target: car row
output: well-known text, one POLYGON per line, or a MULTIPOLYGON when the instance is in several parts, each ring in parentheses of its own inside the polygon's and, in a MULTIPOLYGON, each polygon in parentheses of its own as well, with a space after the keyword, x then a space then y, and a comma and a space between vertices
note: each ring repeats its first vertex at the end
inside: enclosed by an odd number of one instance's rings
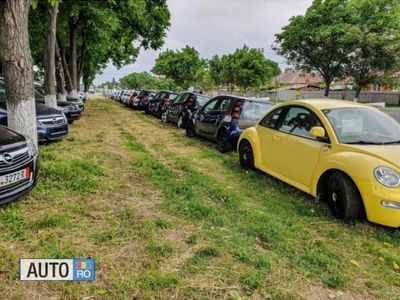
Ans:
MULTIPOLYGON (((8 128, 7 96, 4 80, 0 77, 0 204, 4 204, 14 200, 26 194, 35 186, 39 172, 39 156, 35 141, 8 128)), ((43 86, 35 82, 35 105, 38 142, 43 143, 61 140, 67 136, 70 124, 81 118, 81 113, 83 110, 86 96, 80 96, 80 98, 72 98, 68 97, 66 101, 57 101, 57 109, 45 105, 45 95, 43 86)))
POLYGON ((163 122, 171 122, 176 124, 178 128, 185 128, 187 137, 201 136, 217 142, 219 151, 224 153, 236 148, 241 166, 245 169, 258 169, 304 192, 327 202, 332 215, 346 221, 353 221, 362 216, 374 223, 396 228, 400 228, 400 124, 390 116, 371 106, 346 101, 326 99, 320 100, 298 100, 278 103, 257 99, 227 95, 221 95, 211 99, 201 94, 189 91, 179 94, 166 91, 161 91, 148 101, 144 112, 156 115, 163 122))

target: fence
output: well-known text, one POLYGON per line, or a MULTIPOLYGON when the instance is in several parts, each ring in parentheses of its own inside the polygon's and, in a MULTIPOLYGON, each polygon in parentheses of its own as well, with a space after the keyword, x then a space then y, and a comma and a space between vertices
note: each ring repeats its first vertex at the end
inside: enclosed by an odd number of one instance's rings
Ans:
MULTIPOLYGON (((313 99, 324 98, 324 91, 316 91, 302 92, 301 96, 296 97, 296 90, 278 90, 274 91, 263 91, 259 93, 259 97, 269 97, 272 99, 276 99, 284 101, 294 100, 299 99, 313 99)), ((358 101, 362 103, 369 103, 384 102, 388 105, 400 105, 400 92, 361 92, 358 101)), ((349 100, 353 100, 355 96, 355 92, 351 91, 331 91, 328 97, 332 99, 349 100)))

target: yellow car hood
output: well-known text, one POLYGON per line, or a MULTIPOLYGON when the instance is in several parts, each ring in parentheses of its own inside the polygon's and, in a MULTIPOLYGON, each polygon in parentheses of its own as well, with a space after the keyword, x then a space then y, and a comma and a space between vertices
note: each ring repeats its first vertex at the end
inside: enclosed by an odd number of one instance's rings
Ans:
POLYGON ((368 155, 370 155, 385 161, 400 169, 400 145, 397 144, 393 145, 349 145, 341 144, 340 147, 341 151, 346 151, 362 153, 368 155))

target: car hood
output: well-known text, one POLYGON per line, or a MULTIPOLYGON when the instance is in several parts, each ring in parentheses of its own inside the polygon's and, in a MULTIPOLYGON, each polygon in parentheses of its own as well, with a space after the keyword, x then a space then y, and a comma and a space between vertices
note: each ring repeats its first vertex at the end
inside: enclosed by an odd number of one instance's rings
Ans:
POLYGON ((25 138, 21 135, 3 126, 0 126, 0 149, 11 144, 23 142, 25 141, 25 138))
MULTIPOLYGON (((41 117, 46 116, 46 117, 51 116, 58 116, 62 113, 59 110, 52 108, 43 104, 39 102, 35 102, 36 109, 36 113, 37 117, 41 117)), ((0 103, 0 109, 8 110, 5 102, 1 102, 3 103, 0 103)))
MULTIPOLYGON (((63 107, 71 105, 71 103, 67 101, 57 100, 57 106, 63 107)), ((36 102, 41 104, 45 104, 45 100, 39 99, 36 98, 36 102)))
POLYGON ((62 113, 60 111, 51 107, 47 106, 44 104, 36 102, 36 113, 38 117, 47 116, 58 116, 62 113))
POLYGON ((396 144, 397 145, 347 145, 341 144, 341 151, 348 151, 357 152, 373 156, 380 159, 385 161, 390 164, 400 169, 400 145, 396 144))

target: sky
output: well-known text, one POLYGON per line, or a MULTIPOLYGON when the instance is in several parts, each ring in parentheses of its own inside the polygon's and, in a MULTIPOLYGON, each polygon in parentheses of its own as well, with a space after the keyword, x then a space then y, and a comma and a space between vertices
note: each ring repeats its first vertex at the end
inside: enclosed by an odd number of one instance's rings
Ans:
POLYGON ((288 24, 289 20, 292 16, 303 14, 311 4, 313 0, 166 0, 171 14, 171 25, 167 33, 164 46, 159 50, 142 50, 134 64, 128 65, 118 70, 110 64, 93 82, 97 85, 106 81, 111 81, 114 76, 116 80, 132 72, 150 71, 154 65, 159 53, 167 49, 183 49, 186 45, 193 46, 203 58, 210 58, 215 55, 231 53, 245 44, 252 48, 264 48, 264 55, 269 59, 276 61, 283 70, 287 65, 284 58, 277 56, 271 48, 275 39, 275 34, 280 32, 282 27, 288 24))

